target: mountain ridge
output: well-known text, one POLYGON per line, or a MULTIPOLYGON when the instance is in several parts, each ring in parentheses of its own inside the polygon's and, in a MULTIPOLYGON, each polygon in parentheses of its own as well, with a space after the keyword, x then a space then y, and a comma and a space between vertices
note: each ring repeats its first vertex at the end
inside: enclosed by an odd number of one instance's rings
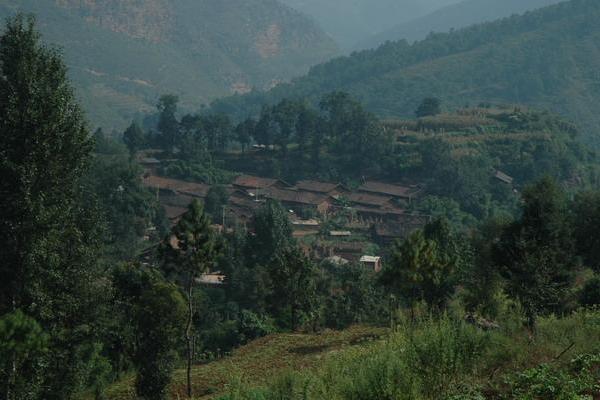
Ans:
POLYGON ((600 28, 597 23, 600 13, 600 3, 592 0, 572 0, 527 13, 469 27, 448 33, 433 34, 424 40, 411 44, 405 41, 389 42, 376 49, 362 51, 313 67, 308 75, 264 93, 257 93, 215 101, 213 109, 242 114, 256 114, 258 104, 274 102, 284 97, 306 97, 316 102, 323 93, 339 90, 346 91, 364 103, 369 110, 383 116, 411 116, 423 97, 438 96, 450 108, 483 102, 510 104, 522 103, 532 107, 549 109, 577 121, 586 133, 586 139, 599 143, 600 117, 596 111, 600 104, 600 78, 597 72, 600 65, 600 28))
POLYGON ((171 93, 179 95, 183 109, 195 110, 215 98, 258 88, 264 89, 307 72, 310 66, 329 59, 338 52, 337 46, 313 21, 296 11, 273 0, 204 0, 200 2, 192 0, 53 0, 46 2, 31 0, 0 0, 0 17, 8 17, 18 12, 32 13, 37 16, 38 24, 46 43, 62 48, 79 97, 93 125, 121 130, 138 115, 152 110, 160 94, 171 93))

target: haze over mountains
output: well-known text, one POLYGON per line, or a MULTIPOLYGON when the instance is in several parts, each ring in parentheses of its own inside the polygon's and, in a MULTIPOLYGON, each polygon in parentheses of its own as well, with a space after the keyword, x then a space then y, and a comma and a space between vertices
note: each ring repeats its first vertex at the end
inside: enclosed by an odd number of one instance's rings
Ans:
POLYGON ((596 0, 572 0, 525 14, 444 34, 437 34, 411 45, 403 41, 386 44, 375 50, 369 50, 342 57, 312 69, 308 75, 264 94, 258 93, 218 101, 214 105, 214 109, 242 113, 256 113, 259 104, 276 101, 285 97, 307 97, 316 101, 322 94, 337 90, 347 91, 365 104, 368 109, 382 116, 411 116, 423 97, 438 96, 449 108, 482 102, 519 103, 557 111, 574 120, 586 130, 588 141, 599 142, 600 116, 597 111, 600 107, 600 23, 600 2, 596 0))
POLYGON ((446 32, 452 29, 459 29, 474 24, 489 21, 558 3, 564 0, 465 0, 456 4, 452 4, 434 11, 429 14, 398 24, 391 28, 379 33, 357 45, 356 49, 364 49, 376 47, 388 40, 394 41, 404 39, 411 41, 424 39, 430 32, 446 32))
POLYGON ((194 109, 217 97, 246 91, 253 87, 267 88, 278 82, 306 72, 310 66, 331 58, 337 51, 337 46, 311 19, 274 0, 143 0, 0 0, 0 17, 5 18, 19 11, 36 14, 45 41, 63 47, 72 78, 93 125, 101 125, 107 128, 123 128, 135 114, 153 110, 159 94, 174 93, 181 97, 183 108, 194 109))
POLYGON ((345 49, 350 49, 374 35, 380 33, 401 23, 410 21, 445 6, 456 3, 461 0, 279 0, 282 2, 314 18, 322 27, 328 33, 345 49))

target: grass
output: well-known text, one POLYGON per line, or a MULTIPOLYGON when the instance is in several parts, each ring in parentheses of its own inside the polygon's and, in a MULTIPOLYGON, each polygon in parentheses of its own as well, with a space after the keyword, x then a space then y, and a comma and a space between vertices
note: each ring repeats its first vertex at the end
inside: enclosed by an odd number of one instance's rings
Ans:
POLYGON ((298 371, 274 378, 266 385, 255 381, 248 385, 238 384, 221 400, 353 400, 481 400, 485 399, 502 400, 590 400, 600 398, 600 312, 576 312, 565 318, 548 317, 540 320, 537 336, 533 339, 518 321, 505 321, 499 330, 487 332, 453 318, 427 319, 411 327, 404 325, 386 339, 367 347, 356 346, 348 348, 323 361, 321 368, 305 371, 298 371))
MULTIPOLYGON (((322 364, 324 360, 343 350, 368 344, 387 334, 387 329, 362 326, 356 326, 343 331, 326 331, 320 334, 278 334, 264 337, 236 350, 228 357, 202 365, 195 366, 192 372, 194 393, 201 399, 212 398, 226 393, 228 383, 239 380, 257 385, 262 385, 288 371, 306 371, 322 364)), ((133 390, 134 378, 129 377, 110 387, 106 397, 113 400, 132 400, 136 398, 133 390)), ((185 384, 185 369, 179 369, 175 372, 171 390, 173 399, 184 398, 185 384)))

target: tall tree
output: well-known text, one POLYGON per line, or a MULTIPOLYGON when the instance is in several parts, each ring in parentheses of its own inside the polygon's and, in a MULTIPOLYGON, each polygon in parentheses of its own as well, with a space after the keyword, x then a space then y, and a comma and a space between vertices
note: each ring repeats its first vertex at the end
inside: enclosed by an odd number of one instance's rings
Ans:
POLYGON ((144 288, 138 300, 135 304, 135 321, 137 333, 137 346, 134 357, 137 369, 136 392, 142 399, 153 400, 165 400, 167 396, 167 388, 170 381, 177 357, 176 349, 181 333, 182 323, 186 318, 186 302, 176 286, 159 280, 151 280, 149 286, 144 288))
MULTIPOLYGON (((99 249, 98 230, 99 222, 92 212, 81 206, 79 189, 81 177, 87 166, 93 143, 82 114, 66 76, 67 71, 59 53, 42 45, 32 17, 18 16, 9 21, 0 39, 0 177, 0 239, 3 244, 0 254, 0 315, 18 309, 34 318, 50 336, 49 349, 45 360, 35 372, 43 379, 41 396, 46 399, 69 398, 80 389, 90 361, 83 353, 83 347, 94 340, 94 324, 102 307, 103 286, 95 260, 99 249)), ((13 398, 20 398, 19 394, 13 394, 13 398)))
POLYGON ((433 97, 428 97, 430 98, 425 98, 419 106, 415 113, 418 118, 437 115, 441 113, 441 100, 433 97))
POLYGON ((188 397, 192 398, 191 371, 193 356, 193 331, 192 333, 194 314, 194 289, 201 274, 206 272, 215 264, 218 252, 218 242, 212 229, 209 217, 205 214, 202 205, 195 199, 189 206, 187 211, 173 228, 170 236, 161 249, 163 264, 166 270, 174 272, 185 287, 188 305, 188 312, 185 333, 187 348, 187 391, 188 397))
POLYGON ((137 151, 141 149, 145 143, 145 136, 143 131, 139 125, 134 121, 126 130, 123 134, 123 141, 129 150, 132 155, 137 151))
POLYGON ((248 252, 253 264, 266 266, 272 261, 274 257, 289 247, 293 244, 292 229, 286 210, 277 202, 269 200, 256 212, 253 221, 255 235, 251 236, 248 242, 248 252))
POLYGON ((526 314, 528 326, 534 331, 538 315, 555 311, 560 311, 573 278, 575 264, 574 247, 571 228, 567 216, 567 198, 563 190, 551 178, 545 178, 524 191, 522 217, 506 227, 494 249, 494 260, 507 282, 507 291, 521 302, 526 314))
POLYGON ((291 329, 294 330, 298 328, 299 317, 300 313, 309 313, 314 309, 317 298, 316 295, 316 269, 314 265, 308 258, 304 256, 299 248, 295 247, 291 247, 286 249, 275 257, 269 268, 273 286, 271 303, 279 314, 289 312, 291 329))
POLYGON ((159 113, 158 129, 161 135, 161 142, 165 149, 169 151, 173 151, 178 142, 180 130, 180 126, 176 116, 178 101, 179 103, 179 97, 172 95, 162 95, 157 104, 157 109, 159 113))

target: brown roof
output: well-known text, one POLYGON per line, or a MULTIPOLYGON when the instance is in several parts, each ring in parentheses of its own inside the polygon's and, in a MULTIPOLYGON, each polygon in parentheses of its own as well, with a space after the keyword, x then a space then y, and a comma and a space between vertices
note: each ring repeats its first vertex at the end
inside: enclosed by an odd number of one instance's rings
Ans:
POLYGON ((408 199, 415 195, 417 191, 415 188, 390 184, 379 182, 369 181, 362 185, 359 189, 359 191, 364 192, 380 194, 387 195, 400 198, 404 198, 408 199))
POLYGON ((143 184, 147 187, 164 190, 169 190, 194 197, 205 198, 211 186, 204 184, 187 182, 185 181, 151 175, 143 180, 143 184))
POLYGON ((271 188, 266 195, 270 198, 274 200, 278 200, 284 203, 288 203, 303 204, 317 206, 326 202, 329 200, 329 196, 308 192, 304 192, 293 190, 288 190, 271 188))
POLYGON ((265 197, 270 199, 279 201, 282 203, 288 203, 308 205, 312 205, 317 206, 329 200, 329 196, 310 192, 276 188, 272 187, 263 191, 258 192, 259 197, 265 197))
POLYGON ((352 193, 346 196, 350 202, 368 206, 383 207, 391 204, 392 197, 388 196, 384 196, 362 193, 352 193))
POLYGON ((299 181, 296 185, 296 188, 299 190, 326 194, 331 192, 340 187, 341 185, 336 183, 332 183, 316 181, 308 180, 299 181))
POLYGON ((232 185, 244 188, 255 189, 257 188, 262 189, 269 188, 278 184, 282 186, 289 186, 284 182, 278 179, 266 178, 248 175, 242 175, 237 177, 232 185))

